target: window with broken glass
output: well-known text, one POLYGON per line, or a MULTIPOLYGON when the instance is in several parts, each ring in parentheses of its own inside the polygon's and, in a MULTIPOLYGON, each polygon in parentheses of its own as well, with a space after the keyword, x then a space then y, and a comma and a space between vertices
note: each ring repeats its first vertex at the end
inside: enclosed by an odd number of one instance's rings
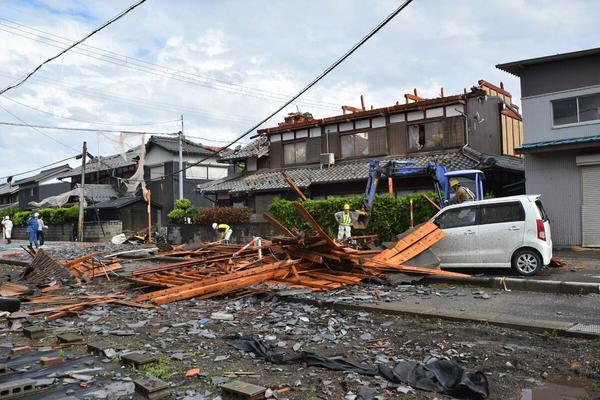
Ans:
POLYGON ((369 136, 367 132, 360 132, 341 136, 341 154, 342 158, 350 158, 368 156, 369 154, 369 136))
POLYGON ((288 165, 306 163, 306 142, 296 142, 294 143, 288 143, 283 146, 284 160, 284 164, 288 165))
POLYGON ((443 139, 444 135, 443 130, 443 125, 440 121, 423 124, 410 125, 408 128, 409 151, 421 151, 434 150, 443 148, 443 139))

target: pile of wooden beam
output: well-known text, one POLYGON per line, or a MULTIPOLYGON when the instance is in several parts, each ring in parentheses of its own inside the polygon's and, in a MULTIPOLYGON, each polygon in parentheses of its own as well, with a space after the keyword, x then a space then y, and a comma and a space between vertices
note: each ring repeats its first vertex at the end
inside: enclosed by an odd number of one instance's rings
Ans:
POLYGON ((86 280, 93 279, 97 277, 108 277, 109 272, 123 269, 123 266, 117 262, 105 262, 99 257, 97 253, 92 253, 81 257, 69 260, 63 260, 59 261, 64 267, 68 268, 72 275, 86 280))
MULTIPOLYGON (((426 223, 398 241, 393 248, 382 250, 378 249, 358 250, 347 244, 340 243, 330 238, 318 223, 300 203, 294 203, 295 207, 312 228, 313 232, 309 233, 288 230, 272 216, 265 215, 266 219, 284 235, 270 238, 262 241, 260 248, 262 256, 258 255, 258 246, 241 247, 215 243, 202 245, 199 249, 186 252, 187 259, 176 263, 135 270, 126 280, 155 289, 137 297, 136 302, 150 301, 155 304, 164 304, 193 298, 204 299, 228 294, 264 283, 271 285, 309 288, 313 290, 332 290, 348 285, 355 285, 365 280, 382 278, 388 271, 430 275, 439 274, 460 276, 461 274, 443 271, 439 269, 404 265, 408 261, 422 253, 445 236, 433 223, 426 223)), ((176 250, 169 255, 176 256, 176 250)))

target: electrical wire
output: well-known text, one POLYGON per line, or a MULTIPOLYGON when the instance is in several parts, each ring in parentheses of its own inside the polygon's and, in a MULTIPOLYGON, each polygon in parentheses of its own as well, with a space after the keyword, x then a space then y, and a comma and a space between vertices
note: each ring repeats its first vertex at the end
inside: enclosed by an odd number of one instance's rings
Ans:
MULTIPOLYGON (((40 125, 24 123, 15 123, 0 121, 0 125, 23 127, 37 128, 42 129, 60 130, 71 131, 91 132, 114 133, 136 134, 143 135, 177 135, 179 132, 161 132, 139 131, 118 130, 108 129, 83 128, 77 127, 66 127, 56 126, 40 125)), ((7 111, 4 107, 3 109, 7 111)))
POLYGON ((80 151, 71 146, 41 131, 35 127, 28 124, 24 120, 17 116, 1 105, 0 104, 0 108, 12 116, 16 119, 20 121, 25 125, 23 126, 27 126, 33 129, 40 134, 47 137, 57 143, 76 151, 80 151))
MULTIPOLYGON (((247 118, 238 116, 234 117, 230 114, 220 113, 214 110, 208 110, 204 111, 199 108, 195 108, 172 104, 141 99, 137 98, 133 99, 115 94, 111 92, 91 89, 77 89, 42 76, 37 75, 34 79, 38 80, 43 82, 34 81, 36 83, 59 88, 68 92, 82 94, 89 97, 95 97, 100 99, 114 101, 162 111, 168 110, 179 113, 183 111, 186 115, 190 114, 214 120, 219 120, 240 123, 254 121, 247 118)), ((0 73, 0 76, 7 77, 11 79, 15 77, 7 74, 0 73)))
POLYGON ((26 171, 18 173, 0 177, 0 179, 6 179, 10 177, 14 177, 31 173, 36 171, 41 170, 44 168, 50 167, 57 164, 76 158, 78 156, 72 156, 67 158, 39 167, 26 171))
POLYGON ((90 124, 110 126, 114 127, 117 126, 149 126, 162 125, 174 123, 181 121, 178 119, 165 121, 155 122, 126 123, 113 123, 97 122, 89 121, 68 117, 63 116, 44 110, 32 106, 19 101, 13 98, 3 96, 2 98, 36 111, 58 118, 84 123, 90 124))
POLYGON ((118 20, 145 2, 147 0, 138 0, 138 1, 126 9, 97 28, 81 39, 75 42, 54 56, 46 60, 37 66, 19 81, 8 86, 0 91, 0 95, 20 86, 24 83, 39 70, 45 65, 60 57, 67 52, 88 39, 100 31, 118 20))
MULTIPOLYGON (((212 89, 225 91, 247 96, 263 99, 280 101, 290 97, 286 94, 257 89, 195 73, 175 69, 118 53, 89 45, 84 45, 72 52, 122 67, 144 72, 163 77, 188 83, 197 84, 212 89)), ((72 42, 70 39, 32 27, 4 18, 0 17, 0 26, 0 30, 50 46, 59 48, 72 42), (39 33, 61 39, 57 40, 49 37, 40 37, 39 33), (5 21, 18 26, 7 25, 1 21, 5 21)), ((339 110, 339 104, 307 99, 300 99, 297 103, 306 106, 331 110, 339 110)))
MULTIPOLYGON (((319 82, 333 70, 344 61, 386 25, 396 16, 406 8, 413 0, 405 0, 401 5, 383 20, 365 36, 354 45, 343 55, 339 58, 314 79, 291 98, 273 112, 235 139, 223 147, 218 151, 223 151, 245 137, 270 119, 319 82)), ((143 181, 152 181, 161 180, 169 176, 174 176, 179 173, 199 164, 208 159, 208 156, 198 161, 187 165, 183 168, 163 176, 143 181)))

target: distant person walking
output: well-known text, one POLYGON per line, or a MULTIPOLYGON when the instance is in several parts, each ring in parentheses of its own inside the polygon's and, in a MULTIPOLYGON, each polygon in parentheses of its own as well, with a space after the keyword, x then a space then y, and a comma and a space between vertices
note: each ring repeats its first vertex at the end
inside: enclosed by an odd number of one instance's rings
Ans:
POLYGON ((29 243, 30 247, 33 247, 34 244, 37 249, 39 247, 37 238, 38 234, 38 228, 39 226, 37 218, 32 214, 31 214, 27 222, 27 231, 29 243))
POLYGON ((11 221, 9 216, 5 216, 2 222, 4 235, 7 244, 11 244, 11 239, 13 226, 13 222, 11 221))
POLYGON ((218 241, 224 241, 225 244, 229 244, 229 241, 233 231, 231 227, 229 225, 225 224, 221 224, 213 223, 212 226, 213 230, 219 235, 218 241))
POLYGON ((43 217, 39 214, 38 221, 38 232, 37 230, 39 245, 43 246, 45 242, 45 236, 44 229, 48 229, 48 226, 44 224, 43 217))

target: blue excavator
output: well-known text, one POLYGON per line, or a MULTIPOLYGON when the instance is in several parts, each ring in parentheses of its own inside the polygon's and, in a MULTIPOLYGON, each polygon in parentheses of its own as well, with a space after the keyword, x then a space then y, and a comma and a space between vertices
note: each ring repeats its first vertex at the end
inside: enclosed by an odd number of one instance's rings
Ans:
POLYGON ((442 208, 448 205, 453 192, 450 186, 450 179, 455 178, 464 178, 474 181, 474 200, 480 200, 484 198, 483 183, 484 173, 479 170, 458 170, 449 172, 445 166, 434 162, 429 162, 424 165, 417 165, 417 162, 413 160, 387 160, 382 163, 378 160, 369 160, 369 174, 365 191, 367 198, 363 205, 363 210, 360 210, 358 220, 354 225, 355 228, 361 229, 366 228, 379 183, 383 179, 388 178, 388 185, 389 191, 393 196, 392 178, 407 177, 432 176, 434 184, 434 192, 437 198, 438 208, 442 208))

